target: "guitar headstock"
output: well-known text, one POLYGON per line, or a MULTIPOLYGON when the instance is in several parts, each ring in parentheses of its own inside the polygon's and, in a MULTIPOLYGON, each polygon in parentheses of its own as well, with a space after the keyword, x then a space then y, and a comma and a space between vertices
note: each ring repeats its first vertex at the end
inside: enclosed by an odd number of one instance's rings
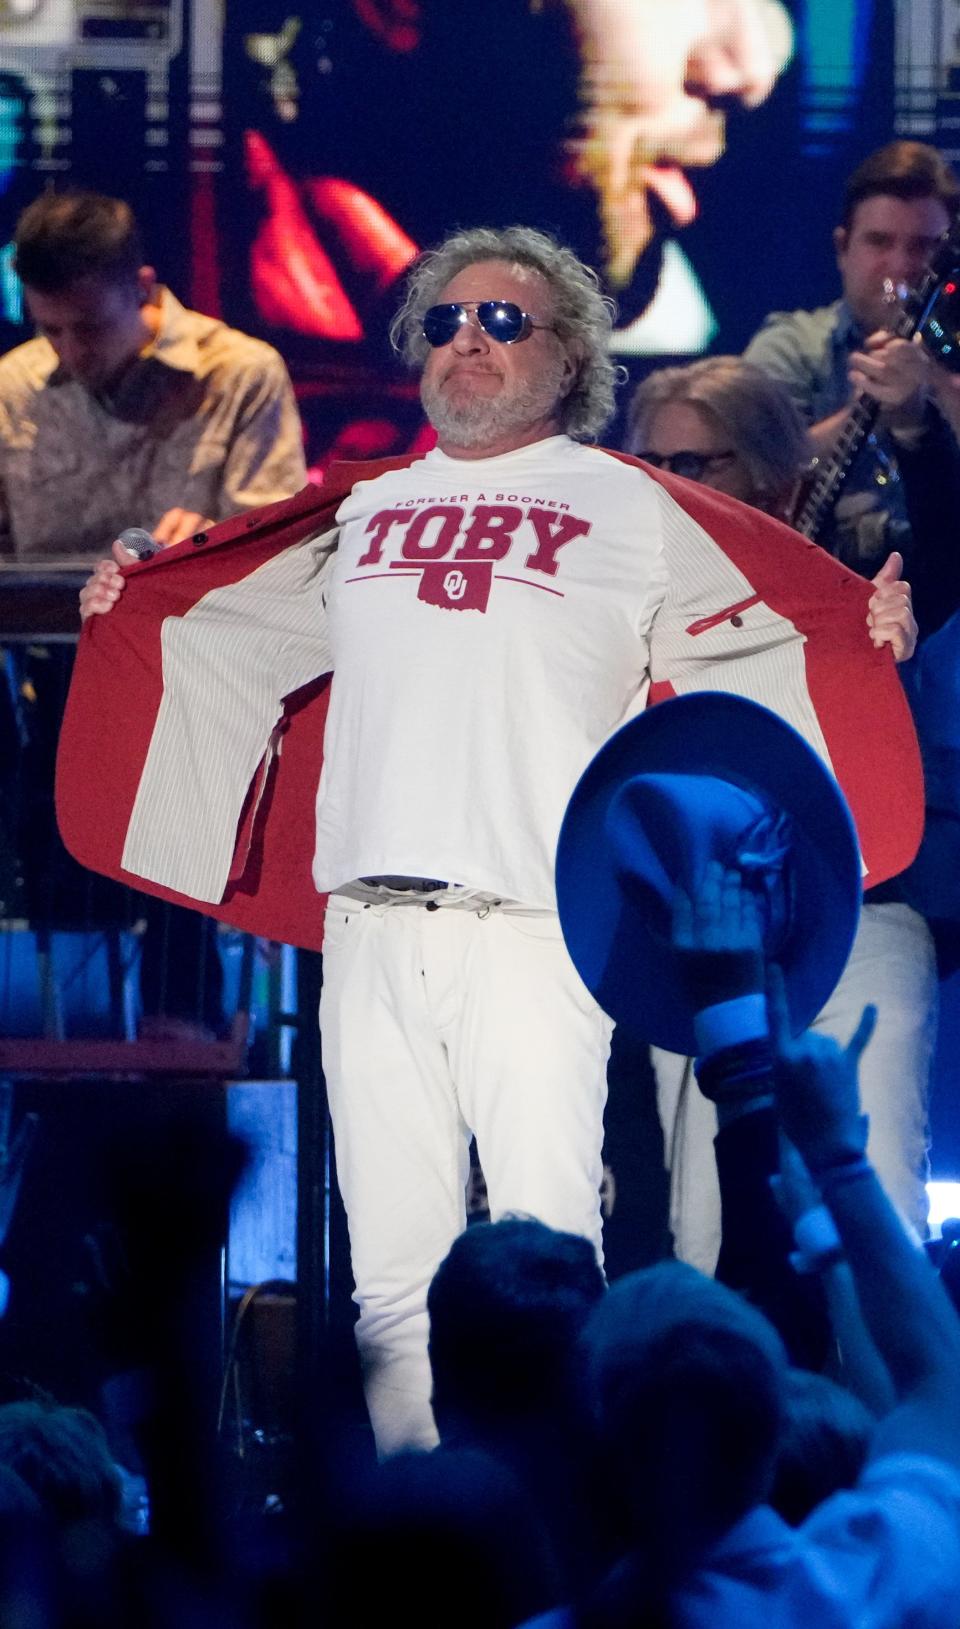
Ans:
POLYGON ((960 214, 958 214, 936 245, 925 275, 911 297, 908 308, 914 319, 913 327, 929 352, 951 372, 960 371, 960 214))
POLYGON ((960 213, 958 213, 936 245, 929 266, 929 274, 939 280, 957 266, 960 262, 960 213))

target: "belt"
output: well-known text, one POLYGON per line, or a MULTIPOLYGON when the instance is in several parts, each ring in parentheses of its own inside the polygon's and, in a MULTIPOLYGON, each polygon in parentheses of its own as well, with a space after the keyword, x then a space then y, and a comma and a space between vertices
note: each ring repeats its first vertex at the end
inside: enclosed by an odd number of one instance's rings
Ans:
POLYGON ((409 892, 423 894, 446 890, 450 885, 446 880, 398 875, 384 875, 382 876, 365 876, 358 879, 362 884, 372 887, 386 888, 394 892, 409 892))

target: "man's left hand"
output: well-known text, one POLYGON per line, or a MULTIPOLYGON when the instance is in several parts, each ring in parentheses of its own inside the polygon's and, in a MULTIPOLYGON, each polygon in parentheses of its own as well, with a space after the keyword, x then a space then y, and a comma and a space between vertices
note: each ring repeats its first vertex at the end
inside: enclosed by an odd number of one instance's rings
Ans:
POLYGON ((916 647, 918 630, 912 607, 912 595, 910 584, 902 579, 903 559, 895 550, 889 556, 881 569, 873 579, 874 592, 868 604, 867 622, 873 644, 878 648, 889 643, 897 662, 906 661, 912 656, 916 647))
POLYGON ((896 428, 921 424, 929 386, 930 361, 928 354, 921 345, 879 329, 868 338, 862 351, 852 353, 849 360, 849 378, 855 393, 865 392, 881 405, 886 423, 896 428))

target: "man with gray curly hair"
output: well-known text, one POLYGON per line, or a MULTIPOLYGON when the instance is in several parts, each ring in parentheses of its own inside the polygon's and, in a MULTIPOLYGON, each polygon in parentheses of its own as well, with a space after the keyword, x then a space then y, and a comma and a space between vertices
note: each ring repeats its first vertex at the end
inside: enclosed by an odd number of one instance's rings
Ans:
POLYGON ((609 359, 609 343, 614 314, 613 303, 600 293, 597 276, 569 250, 536 231, 520 226, 500 231, 476 229, 455 234, 438 249, 420 256, 409 278, 405 299, 391 326, 391 339, 409 366, 424 370, 422 390, 425 410, 440 439, 479 447, 516 429, 522 433, 545 411, 555 412, 560 429, 576 440, 595 440, 611 418, 615 409, 614 390, 620 370, 609 359), (424 332, 423 317, 454 279, 474 266, 492 261, 508 261, 516 268, 549 284, 552 326, 559 347, 542 357, 537 378, 519 385, 508 401, 490 395, 457 405, 449 401, 436 381, 425 376, 431 346, 424 332), (560 349, 573 350, 577 364, 572 384, 565 375, 560 349))
MULTIPOLYGON (((109 720, 111 749, 125 760, 121 786, 105 763, 92 786, 82 742, 88 703, 74 694, 60 762, 60 817, 74 855, 107 873, 102 833, 126 821, 113 866, 267 936, 312 944, 317 892, 326 895, 321 1033, 340 1184, 348 1215, 368 1404, 381 1451, 435 1442, 427 1351, 426 1288, 464 1222, 469 1140, 475 1133, 493 1218, 521 1212, 600 1244, 601 1143, 610 1022, 580 982, 560 934, 553 872, 558 832, 574 783, 597 749, 651 694, 716 685, 767 701, 825 752, 835 723, 813 652, 849 650, 843 710, 845 787, 863 818, 867 868, 900 868, 911 789, 900 784, 895 811, 881 788, 903 778, 897 690, 865 682, 874 658, 857 595, 837 593, 838 568, 763 515, 588 443, 611 414, 616 371, 607 354, 612 312, 592 272, 548 235, 517 227, 457 233, 414 267, 395 339, 421 374, 421 395, 438 443, 428 454, 330 468, 323 487, 266 512, 261 525, 222 528, 131 574, 120 609, 81 641, 79 686, 98 710, 125 666, 120 638, 129 601, 139 607, 128 632, 142 663, 163 668, 158 724, 127 742, 124 711, 109 720), (319 711, 295 693, 332 668, 310 885, 290 820, 274 838, 283 793, 320 754, 319 711), (237 770, 270 749, 278 717, 286 731, 273 797, 247 798, 250 776, 237 770), (151 657, 150 615, 179 584, 182 592, 151 657), (860 742, 881 761, 881 772, 858 778, 860 742), (268 883, 285 896, 283 923, 267 912, 268 883), (193 808, 189 842, 170 841, 193 808), (101 683, 97 662, 110 663, 113 684, 101 683)), ((125 582, 116 563, 105 562, 82 593, 84 615, 111 609, 125 582)))

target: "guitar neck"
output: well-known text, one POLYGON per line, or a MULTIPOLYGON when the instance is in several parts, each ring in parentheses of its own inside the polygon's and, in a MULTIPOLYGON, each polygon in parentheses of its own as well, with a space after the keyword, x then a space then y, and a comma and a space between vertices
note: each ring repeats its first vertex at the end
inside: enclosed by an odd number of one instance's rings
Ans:
POLYGON ((815 541, 831 511, 851 465, 870 434, 879 410, 879 404, 871 397, 865 394, 858 398, 847 417, 831 452, 794 522, 795 528, 806 538, 815 541))

